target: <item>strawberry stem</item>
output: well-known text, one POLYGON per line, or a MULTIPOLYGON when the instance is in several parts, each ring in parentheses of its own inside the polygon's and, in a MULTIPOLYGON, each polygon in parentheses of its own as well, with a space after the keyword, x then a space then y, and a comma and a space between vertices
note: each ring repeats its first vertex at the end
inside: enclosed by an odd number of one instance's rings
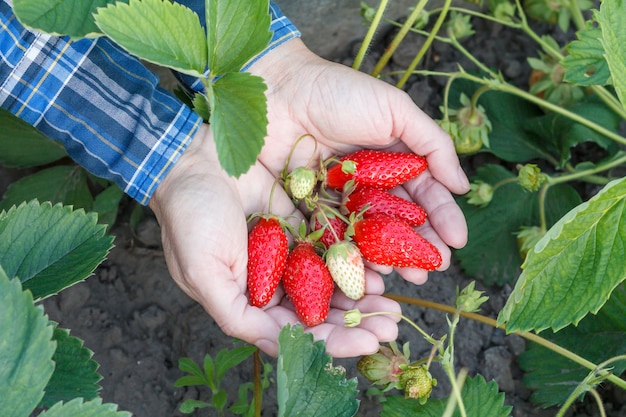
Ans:
MULTIPOLYGON (((536 334, 528 332, 515 331, 511 334, 516 334, 526 339, 536 343, 590 370, 595 370, 599 367, 592 362, 536 334)), ((426 300, 405 296, 393 294, 385 294, 386 297, 401 303, 424 307, 453 314, 458 310, 454 307, 426 300)), ((496 320, 490 318, 480 314, 461 311, 459 314, 463 317, 500 329, 506 330, 505 325, 498 325, 496 320)), ((618 376, 606 371, 605 378, 626 391, 626 381, 622 379, 618 376)))

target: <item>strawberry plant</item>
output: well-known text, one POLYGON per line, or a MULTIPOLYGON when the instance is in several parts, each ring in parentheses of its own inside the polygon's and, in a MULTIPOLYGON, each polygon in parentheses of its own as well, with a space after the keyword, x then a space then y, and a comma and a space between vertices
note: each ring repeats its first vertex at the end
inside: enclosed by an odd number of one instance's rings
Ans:
POLYGON ((0 212, 0 364, 0 408, 4 416, 27 417, 35 410, 41 411, 40 416, 65 416, 94 415, 110 417, 130 416, 125 412, 118 411, 115 404, 103 404, 98 392, 100 388, 98 383, 102 378, 97 372, 98 365, 92 358, 93 352, 84 346, 81 340, 69 334, 69 330, 60 328, 45 316, 40 301, 88 277, 110 250, 113 238, 105 235, 105 226, 97 224, 96 215, 65 206, 31 201, 0 212))

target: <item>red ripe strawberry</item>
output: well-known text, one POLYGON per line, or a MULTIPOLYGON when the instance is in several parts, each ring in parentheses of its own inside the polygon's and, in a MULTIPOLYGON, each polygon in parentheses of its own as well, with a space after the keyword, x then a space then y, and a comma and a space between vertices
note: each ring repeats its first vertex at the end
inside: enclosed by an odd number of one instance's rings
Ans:
POLYGON ((347 224, 343 220, 338 217, 332 217, 314 216, 313 230, 318 230, 327 225, 319 241, 324 244, 327 249, 337 241, 337 237, 340 241, 344 239, 344 235, 347 229, 347 224), (324 223, 328 217, 328 224, 324 223))
POLYGON ((442 264, 442 258, 436 247, 418 233, 404 221, 384 214, 377 214, 358 221, 354 225, 354 232, 353 239, 361 251, 365 259, 376 264, 403 267, 415 267, 427 270, 435 270, 442 264))
POLYGON ((316 252, 312 243, 305 241, 297 242, 295 247, 287 258, 287 263, 283 277, 283 287, 294 305, 297 315, 305 326, 315 326, 324 322, 328 315, 331 299, 334 289, 334 282, 323 260, 316 252))
POLYGON ((375 214, 383 213, 403 220, 412 226, 418 226, 424 223, 427 215, 424 209, 419 205, 413 202, 400 197, 383 190, 369 187, 365 187, 356 190, 346 197, 344 204, 347 210, 352 213, 359 213, 365 206, 369 204, 369 208, 363 213, 363 217, 370 217, 375 214))
POLYGON ((277 217, 261 218, 248 235, 248 273, 247 282, 250 304, 257 307, 263 307, 268 303, 274 294, 285 269, 288 252, 288 239, 277 217))
POLYGON ((347 181, 353 179, 356 187, 367 186, 387 190, 391 189, 417 176, 427 168, 427 162, 425 158, 415 154, 403 152, 391 152, 371 150, 360 150, 341 158, 342 163, 349 161, 355 164, 353 172, 346 172, 342 171, 343 164, 336 164, 328 169, 326 175, 326 184, 331 188, 342 190, 347 181))

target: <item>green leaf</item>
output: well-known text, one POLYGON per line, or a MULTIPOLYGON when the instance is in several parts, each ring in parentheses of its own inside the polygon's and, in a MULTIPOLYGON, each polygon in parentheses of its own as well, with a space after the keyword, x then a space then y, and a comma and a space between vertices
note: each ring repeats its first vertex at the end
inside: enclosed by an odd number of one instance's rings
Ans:
POLYGON ((595 13, 595 17, 599 25, 602 32, 601 42, 605 53, 605 58, 609 67, 614 87, 621 102, 623 107, 626 108, 626 44, 623 39, 626 39, 626 5, 623 0, 601 1, 600 9, 595 13))
POLYGON ((96 223, 96 214, 87 214, 82 210, 73 211, 71 207, 33 201, 12 208, 7 212, 0 212, 0 263, 9 276, 17 276, 37 300, 56 293, 65 288, 88 277, 103 260, 112 246, 113 238, 104 234, 105 227, 96 223))
MULTIPOLYGON (((184 357, 179 359, 178 364, 179 369, 184 372, 190 374, 182 377, 175 381, 174 386, 178 387, 189 386, 199 386, 204 385, 212 387, 212 372, 207 380, 207 375, 193 359, 184 357)), ((205 357, 205 366, 207 356, 210 358, 208 354, 205 357)))
MULTIPOLYGON (((617 147, 614 141, 599 133, 567 117, 554 113, 526 120, 526 129, 540 137, 546 142, 552 143, 558 152, 560 162, 559 167, 563 167, 571 158, 571 148, 581 143, 588 142, 593 142, 611 153, 617 152, 617 147)), ((593 96, 569 107, 568 110, 586 119, 594 122, 614 132, 618 131, 622 119, 596 97, 593 96)))
POLYGON ((118 214, 120 202, 124 193, 116 184, 112 184, 105 189, 96 196, 92 209, 92 210, 98 214, 98 223, 101 224, 107 225, 107 232, 114 225, 118 214))
POLYGON ((603 85, 609 83, 611 75, 604 54, 604 49, 601 41, 602 33, 600 28, 592 26, 590 21, 586 28, 577 32, 577 39, 569 43, 567 47, 568 54, 561 63, 566 71, 564 75, 564 81, 582 86, 603 85))
POLYGON ((610 296, 612 290, 626 278, 626 265, 623 261, 626 232, 626 216, 624 212, 626 201, 626 177, 609 183, 593 198, 573 209, 553 226, 528 254, 523 272, 498 319, 499 324, 505 323, 508 331, 542 330, 551 328, 556 331, 570 324, 576 324, 590 312, 596 313, 610 296))
POLYGON ((117 0, 13 0, 13 11, 20 21, 26 26, 48 33, 61 36, 68 35, 74 38, 92 37, 101 35, 101 32, 95 24, 93 14, 97 9, 117 0))
MULTIPOLYGON (((502 285, 515 280, 520 272, 521 261, 515 235, 522 226, 540 225, 538 194, 526 191, 515 181, 500 186, 494 191, 492 201, 484 208, 468 204, 466 197, 459 197, 457 201, 464 213, 467 221, 469 235, 468 244, 463 248, 455 251, 455 256, 467 274, 480 280, 487 285, 497 284, 502 285), (497 226, 492 219, 498 219, 497 226)), ((581 200, 577 192, 566 184, 550 187, 546 195, 546 215, 549 226, 555 222, 570 209, 579 204, 581 200)), ((496 165, 486 165, 478 168, 476 176, 472 178, 472 182, 480 180, 493 185, 499 182, 514 179, 514 175, 503 167, 496 165)))
POLYGON ((216 144, 219 160, 222 167, 229 175, 237 177, 246 172, 253 165, 264 144, 264 139, 267 133, 267 105, 264 93, 266 89, 266 85, 261 78, 247 73, 228 73, 213 84, 212 107, 210 122, 216 144))
POLYGON ((117 410, 118 406, 114 404, 102 404, 102 399, 95 399, 88 402, 84 402, 79 398, 66 403, 58 403, 48 410, 40 414, 39 417, 131 417, 131 414, 127 412, 117 410))
POLYGON ((190 9, 176 2, 160 0, 130 0, 128 4, 122 3, 111 4, 104 8, 99 9, 95 17, 96 23, 101 30, 114 41, 129 52, 144 60, 194 76, 201 77, 206 68, 207 62, 205 33, 197 14, 190 9))
POLYGON ((221 389, 217 389, 213 394, 211 398, 211 401, 214 407, 218 410, 224 410, 227 400, 227 393, 225 390, 221 389))
MULTIPOLYGON (((597 315, 588 315, 576 327, 569 326, 555 334, 543 335, 550 341, 577 354, 594 363, 599 364, 613 357, 626 354, 626 293, 626 289, 623 285, 614 290, 610 299, 597 315), (602 343, 597 342, 602 339, 602 343)), ((526 372, 523 380, 525 386, 533 391, 531 398, 532 401, 546 407, 562 404, 585 377, 589 374, 590 370, 581 366, 558 354, 537 344, 531 343, 520 357, 518 362, 521 368, 526 372)), ((611 364, 612 371, 615 375, 619 375, 626 370, 626 361, 618 361, 611 364)))
POLYGON ((34 305, 32 296, 28 291, 23 291, 18 279, 9 280, 7 273, 0 266, 0 407, 3 417, 22 417, 30 415, 44 395, 44 389, 54 369, 52 358, 55 348, 55 343, 51 341, 53 330, 51 323, 43 313, 43 309, 34 305))
POLYGON ((196 93, 193 98, 192 105, 194 110, 198 115, 202 117, 205 122, 209 122, 211 115, 211 111, 209 103, 207 97, 202 93, 196 93))
POLYGON ((181 405, 179 409, 183 414, 190 414, 196 411, 196 409, 206 408, 211 406, 212 405, 208 403, 200 400, 186 399, 181 405))
POLYGON ((53 339, 57 344, 53 359, 55 366, 54 372, 45 389, 45 395, 39 406, 44 407, 50 407, 60 401, 68 402, 76 398, 82 398, 87 401, 97 398, 100 387, 98 383, 103 377, 97 373, 98 364, 92 358, 93 352, 83 346, 83 341, 69 335, 69 330, 56 328, 53 335, 53 339))
MULTIPOLYGON (((475 377, 466 379, 461 391, 461 395, 467 413, 467 417, 507 417, 511 416, 512 407, 504 405, 505 397, 503 393, 498 392, 498 387, 495 381, 486 382, 483 376, 479 375, 475 377)), ((426 404, 420 405, 418 401, 414 399, 406 399, 402 396, 398 395, 386 396, 381 417, 402 417, 418 415, 421 417, 441 417, 444 413, 448 399, 429 399, 426 404)), ((456 417, 460 417, 461 414, 457 407, 452 416, 456 417)))
POLYGON ((216 381, 215 376, 215 364, 210 354, 206 354, 204 358, 203 364, 204 368, 203 374, 207 385, 213 390, 217 389, 218 386, 220 381, 216 381))
POLYGON ((269 13, 269 0, 232 0, 228 1, 216 0, 206 0, 206 14, 208 49, 208 63, 212 76, 219 76, 232 72, 237 72, 252 58, 261 52, 267 45, 273 35, 270 31, 271 17, 269 13))
POLYGON ((215 368, 216 381, 220 382, 225 374, 228 370, 237 366, 251 356, 258 349, 254 346, 250 345, 245 345, 243 346, 238 346, 231 349, 223 349, 218 352, 215 359, 216 369, 215 368))
POLYGON ((332 358, 326 352, 324 343, 320 341, 313 343, 313 335, 305 332, 300 325, 293 326, 287 325, 281 331, 279 338, 279 354, 277 362, 278 417, 288 416, 315 417, 354 416, 358 408, 356 379, 345 380, 345 369, 332 366, 332 358))
POLYGON ((81 168, 77 166, 62 165, 45 169, 23 178, 11 184, 8 188, 0 204, 0 209, 5 210, 11 207, 34 199, 73 206, 77 208, 83 208, 88 211, 92 209, 93 199, 88 186, 86 172, 81 168))
POLYGON ((4 109, 0 109, 0 141, 0 164, 10 168, 25 168, 44 165, 58 160, 68 155, 62 145, 58 142, 53 141, 43 135, 33 127, 4 109))

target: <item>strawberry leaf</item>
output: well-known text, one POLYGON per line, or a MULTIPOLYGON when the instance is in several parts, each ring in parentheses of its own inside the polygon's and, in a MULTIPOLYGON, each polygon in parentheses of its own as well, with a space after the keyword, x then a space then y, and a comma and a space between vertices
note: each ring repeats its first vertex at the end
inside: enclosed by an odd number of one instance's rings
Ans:
POLYGON ((130 53, 144 60, 194 76, 202 76, 207 66, 206 39, 204 30, 200 23, 199 16, 190 9, 176 2, 157 0, 132 0, 127 4, 118 2, 99 9, 95 17, 96 24, 110 38, 130 53))
MULTIPOLYGON (((560 169, 571 160, 571 148, 580 143, 589 142, 595 143, 612 154, 618 150, 614 141, 587 127, 567 117, 553 113, 526 120, 526 130, 542 138, 544 142, 552 144, 558 156, 560 169)), ((568 110, 586 119, 594 122, 614 132, 619 132, 621 118, 596 97, 592 96, 570 106, 568 110)))
MULTIPOLYGON (((498 387, 495 381, 486 382, 482 376, 479 375, 475 377, 466 379, 462 389, 461 394, 468 417, 507 417, 511 416, 512 407, 504 405, 505 394, 498 392, 498 387)), ((420 405, 418 400, 412 399, 405 399, 403 396, 395 395, 386 397, 380 417, 400 417, 417 415, 425 417, 439 417, 444 415, 447 403, 447 399, 429 399, 426 404, 420 405)), ((452 416, 456 417, 461 415, 458 409, 452 416)))
POLYGON ((624 108, 626 108, 626 63, 624 59, 626 56, 626 45, 624 41, 626 38, 626 3, 622 0, 601 2, 599 11, 595 13, 595 17, 599 25, 602 32, 601 42, 605 53, 605 57, 610 71, 613 85, 620 100, 624 108))
POLYGON ((100 29, 96 26, 93 15, 97 9, 111 3, 128 2, 123 0, 66 0, 62 1, 56 0, 13 0, 13 7, 14 13, 25 26, 55 35, 68 35, 73 38, 95 37, 102 34, 100 29))
POLYGON ((254 163, 263 146, 267 130, 267 106, 264 93, 266 86, 262 79, 245 72, 241 73, 234 72, 227 74, 220 78, 212 85, 210 125, 214 134, 219 160, 222 167, 229 175, 237 177, 246 172, 254 163))
POLYGON ((626 179, 622 178, 610 183, 591 199, 573 209, 555 224, 528 254, 523 272, 498 319, 499 324, 505 323, 508 331, 520 331, 552 329, 556 331, 570 324, 576 324, 590 312, 595 313, 602 307, 612 292, 626 277, 626 265, 623 261, 624 246, 626 242, 626 179))
MULTIPOLYGON (((623 284, 613 292, 611 297, 597 315, 588 315, 576 326, 569 326, 555 334, 543 335, 554 343, 575 353, 594 363, 599 364, 612 357, 626 354, 626 322, 624 318, 626 314, 626 289, 623 284), (602 339, 602 343, 596 342, 602 339)), ((543 407, 548 407, 564 403, 571 393, 589 373, 589 369, 583 367, 552 351, 535 344, 530 344, 527 349, 519 358, 519 365, 526 373, 523 380, 525 386, 533 390, 531 400, 543 407)), ((611 364, 613 374, 620 375, 626 368, 626 361, 617 361, 611 364)))
POLYGON ((45 389, 45 395, 39 405, 41 407, 50 407, 59 401, 69 401, 75 398, 80 397, 86 400, 97 398, 100 387, 97 382, 103 378, 97 372, 98 364, 92 358, 94 352, 83 346, 83 341, 69 335, 69 330, 56 328, 53 334, 53 340, 58 344, 52 358, 55 364, 55 369, 45 389))
POLYGON ((564 81, 584 86, 597 85, 604 85, 608 83, 610 79, 610 73, 608 65, 604 56, 604 50, 601 40, 602 33, 600 28, 591 26, 589 23, 586 28, 577 32, 577 40, 570 42, 567 47, 568 54, 561 63, 566 70, 564 77, 564 81))
POLYGON ((22 290, 19 279, 8 279, 14 274, 7 274, 4 269, 0 266, 0 365, 0 407, 3 417, 21 417, 30 415, 44 395, 44 389, 54 369, 52 358, 56 345, 51 341, 53 330, 51 323, 43 313, 42 308, 35 306, 30 292, 22 290))
POLYGON ((237 72, 253 57, 261 52, 266 46, 270 40, 272 35, 270 31, 271 17, 269 13, 269 0, 231 0, 227 1, 207 0, 206 15, 208 50, 208 63, 213 76, 220 76, 230 72, 237 72))
POLYGON ((67 205, 88 210, 92 209, 94 201, 87 180, 86 171, 77 166, 65 165, 57 165, 24 177, 9 186, 0 203, 0 209, 8 209, 14 205, 18 205, 25 201, 30 201, 34 199, 67 205))
MULTIPOLYGON (((465 214, 468 226, 469 237, 468 244, 454 253, 467 274, 480 280, 487 285, 497 284, 501 285, 515 280, 520 272, 521 261, 515 235, 522 226, 540 225, 538 209, 538 194, 524 191, 516 181, 498 187, 494 192, 492 201, 484 208, 469 204, 466 197, 459 197, 457 201, 465 214), (494 219, 498 219, 497 228, 494 223, 494 219)), ((566 185, 558 185, 550 188, 546 196, 546 212, 548 224, 553 224, 571 208, 575 207, 581 201, 576 191, 566 185)), ((477 169, 477 175, 472 178, 472 182, 480 180, 493 185, 500 181, 513 178, 513 174, 501 166, 493 165, 486 165, 477 169)))
POLYGON ((6 167, 15 168, 25 168, 49 164, 68 155, 63 146, 58 142, 51 140, 42 134, 32 126, 3 109, 0 109, 0 141, 0 163, 6 167))
POLYGON ((333 417, 349 417, 354 416, 358 408, 358 402, 356 398, 358 393, 356 379, 345 380, 345 369, 332 366, 332 358, 326 352, 323 342, 319 341, 314 343, 312 334, 304 332, 302 327, 298 325, 294 326, 286 325, 281 331, 279 338, 279 354, 277 362, 278 417, 293 416, 312 417, 316 416, 333 417))
POLYGON ((39 414, 39 417, 131 417, 131 414, 127 412, 117 410, 117 405, 113 404, 102 404, 102 400, 100 398, 87 402, 83 402, 83 399, 78 398, 66 403, 57 403, 51 408, 39 414))
POLYGON ((105 226, 96 224, 97 216, 92 213, 88 214, 81 210, 74 210, 70 207, 32 201, 10 209, 6 212, 0 212, 0 263, 9 276, 18 276, 26 288, 31 291, 36 300, 56 293, 65 288, 87 278, 105 257, 112 246, 112 237, 104 235, 105 226))

